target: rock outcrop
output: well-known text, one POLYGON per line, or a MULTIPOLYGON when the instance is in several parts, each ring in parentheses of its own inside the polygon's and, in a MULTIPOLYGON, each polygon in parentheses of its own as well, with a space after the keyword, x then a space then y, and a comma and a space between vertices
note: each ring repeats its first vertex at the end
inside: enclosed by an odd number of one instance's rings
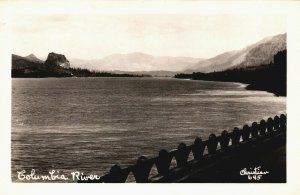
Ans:
POLYGON ((24 57, 12 54, 12 77, 15 78, 19 77, 22 78, 33 78, 54 77, 68 77, 72 76, 72 74, 70 70, 70 64, 69 62, 64 55, 57 54, 53 53, 50 53, 45 63, 41 60, 37 58, 32 54, 28 56, 24 57))
POLYGON ((45 65, 50 66, 59 66, 65 68, 70 68, 70 63, 65 56, 61 54, 57 54, 53 52, 49 53, 46 62, 45 60, 45 65))

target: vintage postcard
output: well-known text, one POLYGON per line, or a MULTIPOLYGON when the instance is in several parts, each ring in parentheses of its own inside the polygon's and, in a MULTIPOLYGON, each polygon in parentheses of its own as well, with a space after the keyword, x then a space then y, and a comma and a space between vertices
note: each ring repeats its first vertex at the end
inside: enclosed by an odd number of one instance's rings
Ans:
MULTIPOLYGON (((287 109, 288 99, 293 85, 288 82, 290 75, 287 70, 294 65, 291 57, 297 51, 293 45, 297 39, 293 24, 299 22, 295 11, 299 3, 268 2, 253 4, 242 2, 169 2, 115 2, 93 1, 88 3, 64 1, 60 2, 13 1, 2 3, 1 29, 7 48, 3 48, 4 78, 7 85, 6 105, 8 116, 4 128, 7 146, 7 167, 10 186, 41 184, 50 187, 56 183, 83 183, 86 188, 93 183, 117 183, 122 186, 131 185, 122 183, 153 183, 234 184, 238 183, 251 184, 262 183, 288 185, 289 163, 287 159, 289 139, 292 135, 291 128, 296 128, 287 118, 295 116, 293 110, 287 109)), ((7 186, 6 192, 12 192, 7 186)), ((113 187, 101 184, 107 188, 113 187)))

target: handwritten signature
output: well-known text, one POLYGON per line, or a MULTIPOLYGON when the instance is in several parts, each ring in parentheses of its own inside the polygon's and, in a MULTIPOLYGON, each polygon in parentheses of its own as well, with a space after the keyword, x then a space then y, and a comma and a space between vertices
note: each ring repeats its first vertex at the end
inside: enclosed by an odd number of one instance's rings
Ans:
POLYGON ((250 168, 250 170, 247 170, 247 168, 245 168, 240 171, 240 175, 247 176, 248 176, 248 180, 259 180, 261 179, 263 175, 269 174, 269 171, 261 171, 261 166, 253 168, 250 168))

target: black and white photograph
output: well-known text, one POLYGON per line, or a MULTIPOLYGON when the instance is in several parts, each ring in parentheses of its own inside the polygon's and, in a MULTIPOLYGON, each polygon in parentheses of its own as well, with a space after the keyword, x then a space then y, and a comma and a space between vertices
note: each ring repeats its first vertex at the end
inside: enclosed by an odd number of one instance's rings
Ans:
POLYGON ((9 19, 1 21, 4 33, 9 33, 8 61, 7 67, 10 86, 10 113, 8 134, 9 162, 10 183, 28 185, 37 184, 72 183, 88 186, 106 183, 153 183, 192 183, 196 185, 211 183, 236 184, 261 184, 286 185, 288 181, 288 138, 292 125, 286 121, 294 114, 287 109, 289 94, 289 55, 295 53, 288 45, 295 34, 291 29, 291 18, 284 3, 283 10, 277 10, 281 5, 277 3, 273 10, 261 5, 257 11, 206 11, 217 9, 213 6, 197 10, 192 7, 187 11, 175 11, 165 4, 128 4, 108 3, 80 4, 68 7, 55 2, 47 7, 39 3, 15 1, 7 4, 9 19))

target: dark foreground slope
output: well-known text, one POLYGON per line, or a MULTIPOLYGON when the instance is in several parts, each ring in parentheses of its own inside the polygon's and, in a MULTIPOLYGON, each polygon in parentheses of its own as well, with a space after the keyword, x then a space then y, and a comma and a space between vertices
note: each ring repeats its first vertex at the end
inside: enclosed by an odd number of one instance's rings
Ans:
POLYGON ((239 82, 249 84, 246 89, 255 90, 263 90, 274 93, 275 95, 282 96, 286 96, 287 73, 286 70, 287 64, 286 55, 287 51, 285 50, 277 53, 274 57, 274 61, 270 63, 259 66, 251 66, 240 68, 230 69, 223 71, 207 73, 195 72, 191 74, 179 74, 175 75, 175 78, 188 78, 196 80, 223 81, 234 82, 239 82))

